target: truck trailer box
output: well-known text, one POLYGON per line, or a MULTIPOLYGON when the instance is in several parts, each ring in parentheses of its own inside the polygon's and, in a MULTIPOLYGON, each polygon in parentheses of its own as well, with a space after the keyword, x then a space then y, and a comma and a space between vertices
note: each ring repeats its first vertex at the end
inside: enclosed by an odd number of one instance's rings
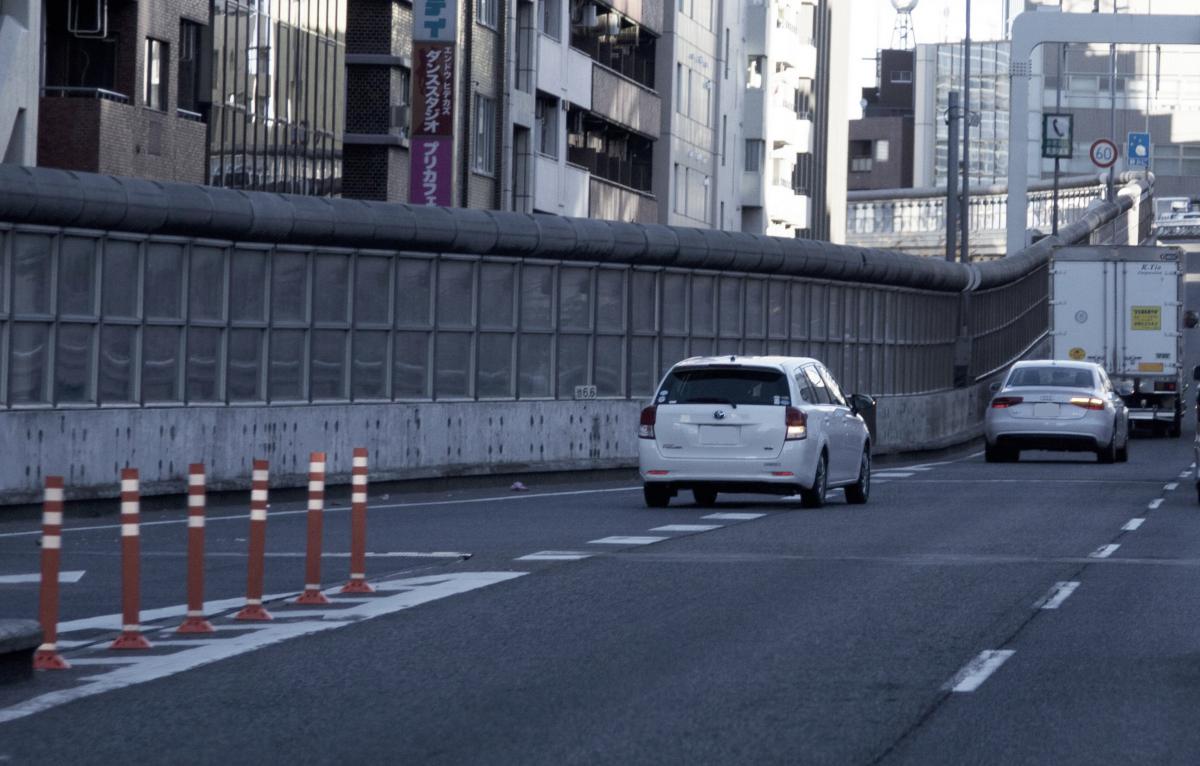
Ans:
POLYGON ((1093 361, 1104 367, 1129 408, 1131 421, 1165 429, 1171 436, 1178 436, 1186 404, 1182 328, 1185 265, 1181 250, 1175 247, 1133 246, 1074 246, 1055 249, 1050 266, 1050 298, 1052 358, 1093 361))

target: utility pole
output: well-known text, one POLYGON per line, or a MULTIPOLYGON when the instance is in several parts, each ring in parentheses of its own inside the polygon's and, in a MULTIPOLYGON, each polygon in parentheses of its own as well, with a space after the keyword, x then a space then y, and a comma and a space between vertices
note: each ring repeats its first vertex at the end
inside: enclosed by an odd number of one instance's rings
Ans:
MULTIPOLYGON (((1116 45, 1110 43, 1110 79, 1109 83, 1110 95, 1110 140, 1119 147, 1122 143, 1117 140, 1116 129, 1116 45)), ((1115 172, 1116 162, 1108 168, 1107 193, 1107 199, 1111 202, 1115 201, 1115 172)), ((1118 12, 1116 0, 1113 1, 1113 16, 1118 12)))
POLYGON ((958 179, 957 170, 958 148, 959 94, 952 89, 948 95, 949 103, 945 118, 948 126, 947 196, 945 202, 946 244, 946 261, 955 262, 957 246, 956 238, 958 203, 957 185, 958 179))
POLYGON ((966 0, 966 31, 963 48, 963 73, 962 124, 963 137, 962 144, 961 236, 961 263, 969 263, 970 197, 970 107, 971 5, 971 0, 966 0))
MULTIPOLYGON (((1059 191, 1060 169, 1060 158, 1056 156, 1054 160, 1053 192, 1052 201, 1052 234, 1057 236, 1059 223, 1059 191)), ((1060 43, 1059 48, 1056 94, 1056 113, 1061 113, 1062 86, 1065 68, 1067 43, 1060 43)))

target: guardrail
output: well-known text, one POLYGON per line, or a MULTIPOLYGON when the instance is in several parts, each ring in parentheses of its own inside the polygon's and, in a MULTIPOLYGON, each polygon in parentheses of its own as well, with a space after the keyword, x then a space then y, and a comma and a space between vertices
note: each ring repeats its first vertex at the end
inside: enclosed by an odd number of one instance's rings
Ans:
POLYGON ((1126 188, 1116 203, 1097 203, 1076 222, 1011 259, 966 266, 892 252, 689 228, 282 195, 0 165, 0 405, 4 443, 27 445, 20 459, 0 464, 0 503, 36 490, 43 456, 77 460, 91 477, 124 449, 151 450, 164 460, 147 468, 147 487, 174 482, 189 462, 213 462, 215 486, 239 483, 243 466, 218 453, 217 438, 236 439, 242 456, 287 440, 291 454, 329 445, 330 428, 378 452, 383 478, 453 470, 502 470, 505 466, 619 463, 633 453, 630 419, 668 365, 688 355, 774 353, 823 358, 847 389, 888 397, 936 396, 968 385, 1034 346, 1047 330, 1045 262, 1053 245, 1127 233, 1126 218, 1151 191, 1148 180, 1126 188), (200 444, 208 453, 183 457, 182 448, 200 444))

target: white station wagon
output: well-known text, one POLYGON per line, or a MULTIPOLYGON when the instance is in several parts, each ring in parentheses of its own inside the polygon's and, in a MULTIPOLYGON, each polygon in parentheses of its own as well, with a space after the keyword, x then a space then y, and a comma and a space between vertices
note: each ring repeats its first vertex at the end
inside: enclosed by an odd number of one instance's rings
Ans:
POLYGON ((665 507, 681 489, 690 490, 699 506, 712 506, 720 492, 800 494, 804 507, 822 507, 828 489, 843 486, 848 503, 865 503, 869 497, 871 464, 869 431, 859 411, 875 404, 870 397, 858 395, 847 398, 827 369, 816 359, 797 357, 722 356, 687 359, 676 364, 663 379, 651 404, 642 411, 639 429, 639 465, 647 507, 665 507))

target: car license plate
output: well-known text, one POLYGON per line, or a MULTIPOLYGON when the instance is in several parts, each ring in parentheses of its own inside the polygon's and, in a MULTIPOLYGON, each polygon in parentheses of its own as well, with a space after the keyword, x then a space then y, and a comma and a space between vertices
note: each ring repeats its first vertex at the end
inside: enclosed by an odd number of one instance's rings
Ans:
POLYGON ((738 426, 722 426, 700 425, 699 430, 699 439, 701 444, 713 446, 734 446, 740 443, 738 426))
POLYGON ((1041 418, 1057 418, 1059 415, 1059 405, 1055 403, 1039 403, 1034 405, 1034 417, 1041 418))

